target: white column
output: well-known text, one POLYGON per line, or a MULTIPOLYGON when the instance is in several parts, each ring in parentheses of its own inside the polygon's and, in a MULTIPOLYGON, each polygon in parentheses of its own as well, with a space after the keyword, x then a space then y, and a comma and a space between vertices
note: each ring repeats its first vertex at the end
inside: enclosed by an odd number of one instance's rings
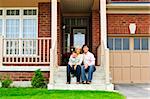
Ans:
POLYGON ((107 47, 107 19, 106 15, 107 17, 106 13, 107 15, 106 10, 106 0, 100 0, 100 15, 101 29, 101 64, 103 67, 105 71, 105 77, 106 81, 105 79, 106 84, 109 84, 110 82, 110 78, 109 73, 110 75, 109 68, 109 49, 107 47))
POLYGON ((52 37, 51 42, 52 47, 54 50, 54 45, 57 41, 57 0, 51 0, 51 39, 52 37))
POLYGON ((3 46, 4 48, 3 43, 3 37, 4 36, 0 35, 0 66, 4 65, 2 64, 3 60, 3 46))
POLYGON ((56 61, 55 63, 56 59, 55 61, 56 58, 54 58, 58 56, 56 55, 57 49, 57 0, 51 0, 51 42, 50 57, 50 80, 49 78, 50 82, 49 80, 50 84, 53 84, 54 82, 54 77, 53 79, 54 75, 54 68, 56 64, 55 65, 56 61))
POLYGON ((101 29, 101 42, 105 43, 104 44, 104 47, 107 48, 107 24, 106 11, 106 0, 100 0, 100 15, 101 29))

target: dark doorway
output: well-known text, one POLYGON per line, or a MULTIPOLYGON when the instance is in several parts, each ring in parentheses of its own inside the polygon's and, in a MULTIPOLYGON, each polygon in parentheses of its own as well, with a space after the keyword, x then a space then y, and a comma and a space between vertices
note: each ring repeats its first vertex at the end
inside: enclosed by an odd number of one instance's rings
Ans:
POLYGON ((91 40, 90 39, 89 22, 89 18, 87 17, 64 17, 63 20, 63 35, 62 50, 62 56, 61 60, 62 58, 61 62, 62 60, 62 65, 67 65, 68 63, 69 58, 71 53, 71 48, 81 47, 85 44, 90 45, 91 41, 90 43, 91 40))

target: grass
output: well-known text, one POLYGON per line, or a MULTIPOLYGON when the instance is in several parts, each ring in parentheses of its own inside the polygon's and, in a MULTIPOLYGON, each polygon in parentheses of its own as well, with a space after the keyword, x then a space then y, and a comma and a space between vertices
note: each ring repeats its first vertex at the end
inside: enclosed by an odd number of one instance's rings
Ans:
POLYGON ((124 96, 120 94, 115 92, 99 91, 78 91, 72 90, 74 91, 62 90, 49 90, 49 91, 46 89, 41 89, 25 88, 0 88, 0 99, 125 99, 125 97, 124 96))

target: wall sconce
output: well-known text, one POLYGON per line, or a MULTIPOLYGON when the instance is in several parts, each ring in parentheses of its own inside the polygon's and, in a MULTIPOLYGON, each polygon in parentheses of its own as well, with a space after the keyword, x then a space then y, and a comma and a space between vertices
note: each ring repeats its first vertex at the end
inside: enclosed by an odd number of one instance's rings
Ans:
POLYGON ((131 34, 135 34, 136 30, 136 24, 134 23, 130 23, 129 27, 130 33, 131 34))
POLYGON ((66 28, 66 26, 64 24, 62 28, 64 31, 66 28))

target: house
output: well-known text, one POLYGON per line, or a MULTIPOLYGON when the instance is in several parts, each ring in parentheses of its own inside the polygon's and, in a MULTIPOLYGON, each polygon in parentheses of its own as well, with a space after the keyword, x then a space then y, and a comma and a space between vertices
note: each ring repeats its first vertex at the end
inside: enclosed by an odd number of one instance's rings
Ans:
MULTIPOLYGON (((9 75, 14 82, 13 84, 16 86, 28 86, 35 70, 40 69, 43 73, 44 77, 49 81, 49 89, 53 87, 56 78, 57 73, 56 69, 61 67, 66 64, 68 56, 72 47, 81 46, 84 44, 87 44, 96 57, 96 65, 104 68, 100 72, 104 72, 104 85, 111 85, 107 88, 112 88, 112 84, 121 83, 150 83, 150 15, 150 0, 0 0, 0 68, 0 75, 9 75)), ((66 74, 61 74, 60 78, 66 74)), ((100 75, 98 71, 96 75, 100 75)))

